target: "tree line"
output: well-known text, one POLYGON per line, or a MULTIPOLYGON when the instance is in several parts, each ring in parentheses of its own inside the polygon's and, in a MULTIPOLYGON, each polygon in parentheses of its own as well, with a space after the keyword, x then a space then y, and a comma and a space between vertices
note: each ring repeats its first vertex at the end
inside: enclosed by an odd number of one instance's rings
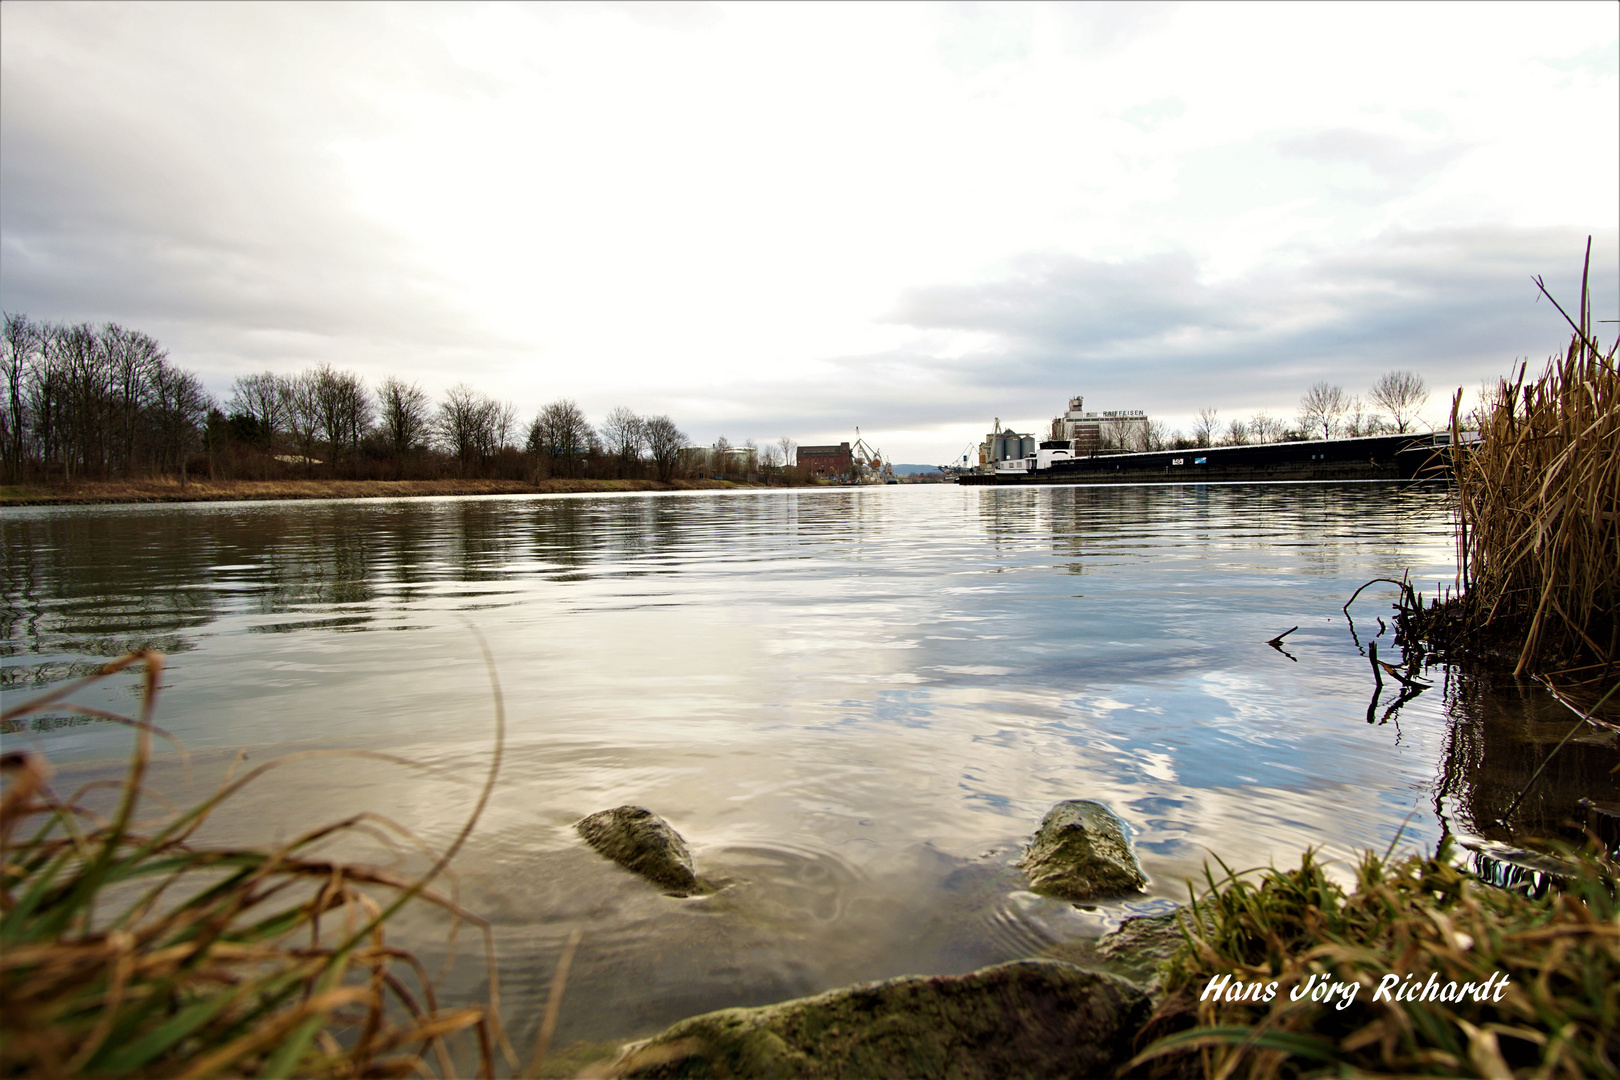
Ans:
POLYGON ((0 345, 0 364, 5 380, 5 400, 0 412, 0 452, 8 479, 16 480, 33 471, 70 479, 184 470, 196 447, 198 430, 205 424, 211 400, 196 375, 171 363, 165 349, 148 334, 109 323, 103 325, 42 323, 6 313, 0 345))
POLYGON ((40 322, 6 312, 1 360, 7 397, 0 411, 0 450, 7 479, 97 479, 206 471, 218 479, 306 476, 360 479, 502 478, 528 481, 553 477, 672 479, 679 473, 686 435, 668 415, 644 416, 619 406, 595 426, 573 400, 559 398, 523 424, 514 405, 458 383, 436 401, 417 384, 391 375, 372 388, 357 374, 324 364, 290 376, 267 372, 236 378, 225 403, 214 401, 195 374, 175 365, 155 338, 110 322, 100 325, 40 322))
POLYGON ((1223 422, 1216 408, 1200 409, 1190 431, 1168 430, 1162 422, 1130 418, 1106 419, 1100 427, 1100 446, 1103 451, 1123 452, 1197 448, 1405 433, 1417 430, 1429 393, 1422 375, 1408 371, 1391 371, 1378 378, 1364 397, 1347 393, 1342 386, 1322 381, 1313 385, 1301 397, 1298 412, 1292 421, 1260 411, 1248 417, 1232 417, 1223 422))

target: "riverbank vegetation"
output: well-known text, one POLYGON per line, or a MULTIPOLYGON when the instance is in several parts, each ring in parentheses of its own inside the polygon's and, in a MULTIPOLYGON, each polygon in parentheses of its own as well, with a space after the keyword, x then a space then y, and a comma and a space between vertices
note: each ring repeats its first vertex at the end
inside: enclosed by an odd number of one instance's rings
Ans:
POLYGON ((594 425, 574 401, 559 398, 523 422, 515 406, 460 383, 435 401, 417 385, 390 375, 372 389, 355 373, 323 365, 290 376, 268 372, 237 378, 225 403, 214 401, 196 375, 174 364, 161 344, 148 335, 113 324, 54 324, 6 313, 0 351, 5 397, 0 403, 0 472, 8 485, 57 485, 175 477, 183 485, 203 476, 212 481, 500 481, 536 484, 558 480, 673 482, 700 477, 802 483, 786 439, 743 455, 710 455, 701 469, 682 451, 689 438, 672 418, 617 407, 594 425))
POLYGON ((1485 885, 1454 865, 1448 844, 1432 855, 1363 854, 1350 891, 1339 886, 1317 855, 1307 851, 1297 869, 1208 876, 1208 890, 1181 914, 1185 940, 1164 973, 1166 996, 1139 1036, 1134 1076, 1284 1078, 1311 1075, 1407 1075, 1510 1077, 1617 1077, 1620 1073, 1620 910, 1613 865, 1587 857, 1563 887, 1540 897, 1485 885))
POLYGON ((1564 354, 1552 357, 1539 377, 1526 381, 1523 364, 1514 380, 1501 379, 1478 413, 1466 420, 1459 414, 1460 400, 1453 403, 1451 425, 1456 443, 1458 576, 1459 595, 1425 606, 1409 600, 1402 614, 1405 634, 1445 654, 1488 652, 1511 659, 1515 674, 1533 672, 1600 684, 1612 679, 1620 645, 1620 375, 1615 364, 1620 338, 1605 351, 1594 336, 1589 292, 1584 281, 1578 312, 1567 317, 1574 333, 1564 354), (1477 427, 1479 441, 1464 443, 1463 430, 1477 427))
POLYGON ((365 833, 399 849, 421 844, 380 814, 359 814, 278 845, 218 847, 195 840, 211 813, 235 792, 302 754, 229 775, 211 798, 156 822, 143 822, 144 781, 156 728, 151 719, 163 668, 161 655, 144 651, 108 664, 97 674, 5 711, 6 722, 42 709, 75 710, 133 727, 137 746, 124 779, 89 783, 62 799, 51 789, 49 768, 36 753, 9 751, 3 755, 4 793, 0 801, 0 1075, 129 1077, 492 1075, 517 1061, 500 1026, 498 984, 487 925, 430 888, 475 826, 498 774, 500 738, 477 806, 451 845, 420 874, 335 860, 322 852, 335 841, 365 833), (411 904, 437 906, 456 924, 468 921, 485 933, 490 1001, 445 1007, 435 999, 434 980, 416 958, 386 941, 388 920, 411 904), (67 701, 82 685, 133 668, 143 669, 142 706, 138 717, 117 717, 67 701))
MULTIPOLYGON (((490 495, 568 494, 726 489, 751 486, 739 480, 677 477, 667 483, 649 479, 554 478, 539 480, 464 479, 418 480, 340 480, 290 478, 278 480, 194 480, 182 485, 178 477, 161 476, 143 479, 32 483, 0 487, 0 505, 84 505, 118 503, 196 502, 267 500, 431 497, 490 495)), ((759 483, 789 483, 779 473, 759 483)))

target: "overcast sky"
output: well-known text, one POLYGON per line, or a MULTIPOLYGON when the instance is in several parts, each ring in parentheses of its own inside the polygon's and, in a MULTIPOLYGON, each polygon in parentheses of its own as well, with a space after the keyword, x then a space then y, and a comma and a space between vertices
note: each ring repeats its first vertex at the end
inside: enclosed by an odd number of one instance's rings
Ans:
POLYGON ((1023 429, 1044 425, 1076 393, 1095 409, 1139 408, 1183 428, 1198 408, 1293 417, 1302 391, 1321 378, 1361 393, 1385 370, 1416 369, 1442 399, 1561 348, 1568 330, 1529 280, 1537 273, 1572 307, 1586 235, 1593 234, 1596 317, 1613 320, 1620 305, 1620 5, 1100 4, 99 5, 7 2, 0 9, 0 307, 50 321, 112 320, 151 332, 223 398, 237 375, 329 362, 373 379, 399 373, 436 394, 463 380, 529 414, 555 397, 574 397, 596 419, 614 405, 673 416, 694 439, 837 441, 861 432, 900 462, 946 462, 1000 419, 1023 429))

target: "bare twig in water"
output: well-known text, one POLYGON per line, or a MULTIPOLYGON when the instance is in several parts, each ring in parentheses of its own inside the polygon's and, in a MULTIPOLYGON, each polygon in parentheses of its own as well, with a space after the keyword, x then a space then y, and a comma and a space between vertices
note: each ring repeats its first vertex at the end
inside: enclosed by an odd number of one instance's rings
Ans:
POLYGON ((1365 589, 1377 583, 1383 582, 1395 585, 1402 590, 1404 595, 1411 592, 1410 584, 1393 579, 1380 577, 1369 580, 1357 589, 1342 608, 1348 618, 1349 608, 1365 589))
POLYGON ((1381 662, 1378 664, 1393 677, 1407 687, 1420 690, 1430 688, 1433 684, 1413 677, 1409 672, 1404 672, 1397 666, 1381 662))
POLYGON ((1383 681, 1377 654, 1377 644, 1374 640, 1368 644, 1371 667, 1375 678, 1375 689, 1367 710, 1367 721, 1369 725, 1375 723, 1375 714, 1383 689, 1383 681))
POLYGON ((1282 640, 1298 629, 1297 625, 1286 631, 1269 640, 1267 644, 1292 661, 1297 662, 1297 658, 1282 648, 1282 640))

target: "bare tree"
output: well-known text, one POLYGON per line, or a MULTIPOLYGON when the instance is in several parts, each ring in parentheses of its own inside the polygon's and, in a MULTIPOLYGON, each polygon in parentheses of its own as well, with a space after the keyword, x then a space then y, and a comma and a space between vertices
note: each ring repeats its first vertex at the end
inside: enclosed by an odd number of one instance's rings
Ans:
POLYGON ((488 421, 486 427, 489 443, 489 456, 508 448, 511 444, 518 425, 516 407, 510 402, 497 402, 490 398, 487 408, 488 421))
POLYGON ((479 463, 491 439, 485 430, 490 419, 491 401, 464 383, 459 383, 449 389, 439 407, 435 422, 436 433, 440 446, 448 453, 456 457, 464 472, 479 463))
POLYGON ((133 469, 137 442, 153 376, 159 366, 167 360, 167 352, 157 341, 141 331, 129 330, 109 322, 102 328, 103 348, 110 367, 116 396, 114 406, 120 437, 118 450, 119 464, 127 472, 133 469))
POLYGON ((30 448, 42 467, 48 470, 62 455, 66 390, 65 369, 54 346, 59 328, 52 324, 36 324, 38 331, 37 355, 34 363, 26 370, 25 409, 30 422, 30 448))
POLYGON ((28 415, 25 407, 28 378, 31 367, 42 351, 43 328, 23 314, 4 313, 3 346, 4 352, 0 359, 6 383, 6 397, 3 421, 4 459, 7 476, 13 480, 20 479, 25 455, 25 436, 28 425, 28 415))
POLYGON ((278 389, 283 419, 294 442, 298 455, 306 466, 314 462, 313 454, 321 426, 320 411, 316 396, 314 373, 307 372, 278 379, 278 389))
POLYGON ((1347 406, 1345 426, 1348 434, 1352 437, 1375 435, 1386 429, 1386 425, 1382 415, 1368 408, 1364 401, 1357 395, 1351 397, 1347 406))
POLYGON ((1331 438, 1340 425, 1340 419, 1348 408, 1349 403, 1342 387, 1328 384, 1324 381, 1315 384, 1302 396, 1300 406, 1300 426, 1310 432, 1320 429, 1324 440, 1331 438))
POLYGON ((1372 401, 1388 413, 1398 433, 1405 434, 1417 419, 1418 413, 1427 402, 1429 394, 1422 376, 1410 371, 1391 371, 1380 377, 1369 392, 1372 401))
POLYGON ((1150 420, 1140 425, 1138 450, 1143 451, 1156 451, 1166 448, 1169 437, 1162 421, 1150 420))
POLYGON ((527 449, 541 459, 551 471, 561 471, 564 476, 574 476, 583 458, 590 449, 594 434, 583 412, 572 399, 559 399, 543 408, 530 426, 527 449))
POLYGON ((283 431, 285 404, 281 379, 269 371, 237 378, 233 383, 227 408, 231 415, 251 417, 264 438, 273 447, 276 435, 283 431))
POLYGON ((105 408, 111 398, 111 373, 97 328, 87 323, 53 327, 45 343, 59 379, 59 448, 64 477, 76 471, 103 471, 106 463, 106 441, 110 419, 105 408))
POLYGON ((680 450, 689 437, 680 430, 667 414, 645 419, 645 432, 648 451, 656 466, 660 480, 667 482, 671 480, 679 460, 680 450))
POLYGON ((311 374, 311 378, 320 434, 329 446, 329 460, 334 470, 338 459, 355 450, 374 422, 371 398, 359 376, 351 371, 339 371, 324 363, 311 374))
POLYGON ((627 407, 616 407, 607 414, 600 429, 601 438, 608 451, 616 457, 620 475, 628 475, 637 470, 645 444, 644 420, 627 407))
POLYGON ((387 376, 379 386, 376 394, 379 423, 384 439, 402 468, 404 459, 425 445, 431 434, 430 398, 416 383, 407 383, 393 376, 387 376))
POLYGON ((1106 450, 1127 450, 1131 448, 1133 431, 1132 423, 1128 419, 1118 418, 1106 418, 1099 424, 1099 448, 1106 450))
POLYGON ((1250 419, 1249 424, 1250 431, 1255 441, 1264 444, 1278 441, 1281 437, 1285 428, 1284 424, 1280 419, 1270 416, 1268 412, 1261 410, 1253 415, 1250 419))
POLYGON ((796 467, 796 457, 797 443, 791 438, 785 436, 778 439, 777 444, 780 450, 782 464, 784 468, 796 467))
POLYGON ((1218 411, 1212 408, 1201 408, 1197 414, 1198 418, 1193 427, 1193 436, 1196 443, 1199 447, 1207 447, 1213 444, 1215 433, 1218 429, 1218 411))
POLYGON ((1237 446, 1247 445, 1250 437, 1249 425, 1244 421, 1238 418, 1234 418, 1229 421, 1223 441, 1226 445, 1237 446))
POLYGON ((186 482, 188 460, 201 444, 202 426, 212 402, 196 375, 165 363, 160 363, 153 372, 152 387, 152 411, 158 435, 160 453, 165 464, 178 466, 183 487, 186 482))

